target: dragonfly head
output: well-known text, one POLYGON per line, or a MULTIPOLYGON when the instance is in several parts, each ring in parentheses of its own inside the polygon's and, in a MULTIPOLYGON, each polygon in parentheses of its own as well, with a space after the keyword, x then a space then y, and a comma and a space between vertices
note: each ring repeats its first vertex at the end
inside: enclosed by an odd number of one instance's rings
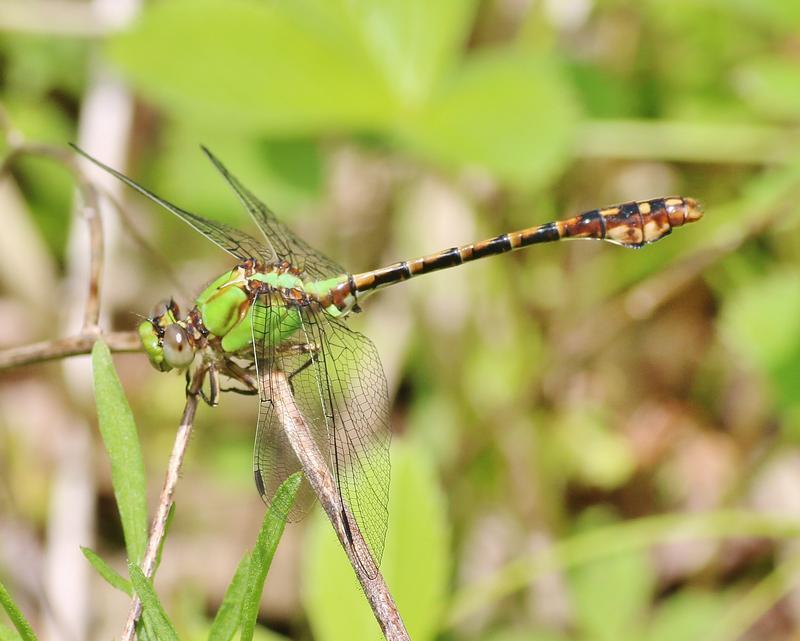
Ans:
POLYGON ((138 331, 141 341, 150 362, 157 370, 166 372, 172 369, 184 369, 190 365, 194 359, 195 351, 189 333, 183 324, 178 319, 180 314, 177 304, 172 299, 158 302, 149 317, 139 324, 138 331))

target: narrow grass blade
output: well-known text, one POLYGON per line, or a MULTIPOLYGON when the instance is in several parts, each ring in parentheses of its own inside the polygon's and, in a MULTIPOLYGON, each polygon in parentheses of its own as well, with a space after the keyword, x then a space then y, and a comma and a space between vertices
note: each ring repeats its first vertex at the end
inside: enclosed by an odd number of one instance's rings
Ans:
POLYGON ((10 595, 2 583, 0 581, 0 604, 8 615, 12 623, 15 627, 20 637, 23 641, 37 641, 37 638, 30 625, 12 599, 10 595))
POLYGON ((102 578, 113 587, 129 595, 132 595, 132 588, 130 582, 124 578, 106 563, 101 557, 88 547, 81 546, 81 551, 89 562, 102 578))
POLYGON ((263 521, 251 559, 242 609, 240 641, 252 641, 258 613, 260 599, 267 573, 285 525, 286 519, 293 503, 302 478, 302 473, 297 472, 285 480, 277 490, 263 521))
POLYGON ((132 413, 114 368, 110 353, 106 345, 99 340, 92 349, 92 361, 94 377, 94 387, 99 427, 104 444, 110 458, 112 481, 122 524, 129 561, 139 561, 144 553, 147 537, 147 518, 145 474, 137 432, 132 413))
POLYGON ((163 608, 151 584, 137 564, 129 563, 129 571, 132 584, 142 604, 142 614, 145 625, 159 641, 178 641, 178 637, 174 627, 163 608))
POLYGON ((217 612, 209 632, 208 641, 230 641, 235 634, 241 622, 242 606, 247 587, 251 562, 251 554, 247 552, 240 562, 232 580, 227 589, 223 600, 217 612))
POLYGON ((527 585, 546 572, 561 571, 586 563, 662 543, 687 540, 715 540, 746 537, 757 537, 777 539, 796 539, 800 534, 800 518, 770 515, 744 510, 722 510, 713 512, 693 514, 666 514, 641 518, 582 532, 562 540, 537 553, 520 557, 475 584, 463 588, 453 596, 447 624, 453 626, 478 609, 504 598, 527 585))
POLYGON ((158 640, 153 630, 152 626, 148 626, 145 621, 144 617, 140 617, 140 618, 136 625, 136 636, 139 641, 158 641, 158 640))
POLYGON ((170 506, 165 525, 164 533, 159 546, 156 557, 155 570, 157 570, 160 566, 164 545, 167 539, 176 510, 176 504, 174 501, 170 506))

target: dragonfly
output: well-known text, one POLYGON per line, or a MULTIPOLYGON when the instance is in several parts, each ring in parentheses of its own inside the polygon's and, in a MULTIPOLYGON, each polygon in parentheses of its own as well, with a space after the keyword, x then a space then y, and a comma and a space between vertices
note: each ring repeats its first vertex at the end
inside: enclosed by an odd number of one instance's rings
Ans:
MULTIPOLYGON (((204 400, 216 406, 221 389, 220 377, 239 385, 227 389, 260 396, 253 460, 253 472, 258 493, 269 504, 278 486, 301 466, 280 425, 270 372, 282 372, 289 380, 293 397, 333 475, 346 532, 357 525, 369 549, 353 548, 366 573, 374 579, 381 561, 388 524, 390 420, 387 384, 377 349, 368 337, 348 327, 347 319, 371 292, 421 275, 534 245, 568 239, 601 239, 628 248, 640 248, 670 234, 673 229, 700 219, 704 211, 696 199, 678 196, 623 203, 430 254, 361 273, 351 273, 293 233, 205 147, 201 149, 241 201, 261 233, 258 237, 177 207, 75 146, 82 156, 175 215, 236 259, 236 265, 213 280, 197 297, 185 317, 173 299, 158 304, 137 330, 150 363, 158 370, 186 372, 201 363, 211 382, 204 400)), ((299 520, 312 506, 316 496, 305 479, 288 518, 299 520)))

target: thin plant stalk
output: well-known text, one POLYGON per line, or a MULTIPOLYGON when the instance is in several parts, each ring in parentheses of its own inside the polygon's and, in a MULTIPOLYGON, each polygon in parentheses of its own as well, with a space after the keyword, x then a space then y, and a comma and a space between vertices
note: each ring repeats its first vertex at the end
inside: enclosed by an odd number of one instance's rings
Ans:
POLYGON ((333 477, 327 464, 316 444, 306 421, 296 404, 289 382, 283 372, 274 371, 269 374, 272 393, 281 426, 310 483, 333 527, 368 600, 377 621, 387 641, 411 640, 393 598, 379 569, 375 577, 371 579, 355 553, 355 549, 364 550, 369 549, 354 519, 348 519, 347 527, 342 519, 341 506, 333 477), (348 527, 352 541, 352 545, 348 536, 348 527))
MULTIPOLYGON (((192 378, 186 394, 186 402, 182 418, 177 432, 168 464, 163 487, 159 499, 158 507, 154 517, 144 555, 140 567, 147 578, 152 579, 156 568, 158 553, 164 539, 169 513, 174 501, 174 495, 186 450, 190 439, 200 391, 206 373, 205 369, 200 369, 192 378)), ((121 640, 132 641, 135 633, 136 624, 141 614, 142 606, 138 596, 134 596, 121 640)))

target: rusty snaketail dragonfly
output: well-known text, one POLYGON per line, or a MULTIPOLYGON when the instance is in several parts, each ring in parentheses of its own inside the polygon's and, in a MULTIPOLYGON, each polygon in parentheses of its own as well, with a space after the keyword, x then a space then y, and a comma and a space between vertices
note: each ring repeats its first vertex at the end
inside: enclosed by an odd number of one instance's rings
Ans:
MULTIPOLYGON (((349 328, 346 320, 372 291, 421 275, 537 244, 573 238, 603 239, 624 247, 640 248, 703 216, 701 206, 692 198, 672 197, 625 203, 510 233, 354 275, 295 235, 206 149, 202 149, 239 198, 262 234, 257 238, 229 226, 202 218, 162 199, 129 178, 76 148, 81 155, 178 217, 236 259, 237 265, 210 283, 195 300, 192 309, 183 318, 175 301, 160 303, 138 329, 146 353, 155 369, 186 371, 200 360, 208 370, 210 394, 203 398, 216 405, 220 376, 247 385, 245 392, 260 395, 253 464, 255 483, 262 498, 268 504, 281 481, 301 467, 281 427, 271 395, 270 371, 281 371, 289 378, 295 400, 334 476, 344 524, 353 517, 370 550, 354 550, 368 575, 374 577, 381 560, 388 523, 389 459, 390 428, 387 384, 377 350, 367 337, 349 328), (255 371, 258 384, 255 388, 247 372, 255 371)), ((316 497, 305 480, 289 517, 296 521, 306 513, 316 497)))

